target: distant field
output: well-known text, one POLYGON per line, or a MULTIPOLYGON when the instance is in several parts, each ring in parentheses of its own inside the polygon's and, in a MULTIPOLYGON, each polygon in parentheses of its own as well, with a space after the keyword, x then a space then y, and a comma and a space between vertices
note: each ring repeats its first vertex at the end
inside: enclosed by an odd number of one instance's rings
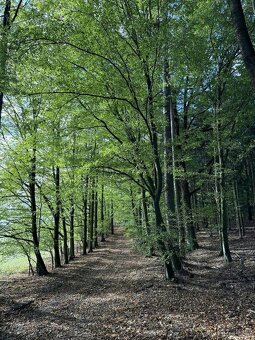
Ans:
MULTIPOLYGON (((28 274, 28 262, 26 256, 19 254, 18 255, 9 257, 5 257, 1 255, 0 256, 0 275, 9 275, 23 272, 27 271, 28 274)), ((42 252, 43 257, 45 261, 48 264, 50 262, 50 258, 49 253, 45 252, 45 253, 42 252)))

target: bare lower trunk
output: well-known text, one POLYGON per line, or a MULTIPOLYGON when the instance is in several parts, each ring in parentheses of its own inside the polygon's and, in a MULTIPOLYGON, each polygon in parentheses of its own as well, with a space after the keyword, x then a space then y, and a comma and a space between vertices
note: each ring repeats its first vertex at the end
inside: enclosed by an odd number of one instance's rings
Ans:
POLYGON ((89 214, 90 218, 89 225, 89 233, 88 248, 88 252, 93 252, 93 243, 94 225, 94 201, 95 197, 94 188, 94 182, 92 179, 91 185, 92 187, 91 198, 89 206, 89 214))
POLYGON ((55 262, 55 266, 56 268, 61 266, 60 252, 59 249, 59 235, 60 215, 61 208, 60 189, 60 169, 57 165, 56 170, 54 175, 55 179, 56 201, 56 206, 54 214, 54 250, 55 262))
POLYGON ((165 274, 167 279, 175 277, 174 276, 174 269, 179 271, 182 267, 181 261, 175 250, 170 238, 167 239, 167 231, 163 221, 159 201, 158 199, 154 199, 153 204, 154 202, 154 208, 156 224, 156 229, 159 234, 159 237, 157 242, 160 250, 162 254, 164 263, 165 270, 165 274), (164 238, 161 234, 165 234, 164 238))
POLYGON ((189 189, 189 185, 186 179, 185 179, 181 181, 182 188, 182 192, 184 208, 184 217, 186 229, 186 236, 187 248, 192 251, 199 248, 198 244, 194 225, 193 221, 191 201, 190 193, 189 189))
POLYGON ((111 233, 113 236, 114 232, 114 213, 113 202, 111 199, 111 205, 110 220, 110 225, 111 233))
POLYGON ((64 250, 64 263, 67 264, 69 263, 68 248, 67 231, 66 224, 66 220, 65 216, 62 217, 63 233, 64 250))
POLYGON ((70 260, 73 260, 75 257, 75 251, 74 234, 74 202, 72 197, 71 201, 70 214, 70 260))
POLYGON ((46 275, 48 274, 46 267, 40 252, 39 246, 39 242, 37 226, 37 216, 36 195, 35 187, 36 177, 36 150, 37 149, 33 148, 33 154, 31 160, 31 169, 29 175, 29 191, 30 197, 31 219, 31 228, 33 241, 34 251, 36 259, 36 271, 39 276, 46 275))
POLYGON ((94 206, 95 212, 94 214, 95 218, 95 222, 94 227, 95 225, 94 236, 94 246, 96 249, 99 245, 98 244, 98 193, 96 190, 95 197, 95 208, 94 206))

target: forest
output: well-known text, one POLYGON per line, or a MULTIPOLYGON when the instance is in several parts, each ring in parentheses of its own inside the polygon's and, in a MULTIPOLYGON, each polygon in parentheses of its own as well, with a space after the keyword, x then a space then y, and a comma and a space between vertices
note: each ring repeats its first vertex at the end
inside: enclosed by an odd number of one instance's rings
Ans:
POLYGON ((28 0, 0 0, 0 313, 1 339, 167 339, 255 339, 255 309, 254 305, 255 273, 255 121, 254 117, 255 81, 255 0, 249 0, 28 0), (78 314, 75 298, 80 310, 84 304, 83 314, 78 314), (56 325, 58 317, 63 323, 56 325), (70 301, 65 298, 68 290, 70 301))

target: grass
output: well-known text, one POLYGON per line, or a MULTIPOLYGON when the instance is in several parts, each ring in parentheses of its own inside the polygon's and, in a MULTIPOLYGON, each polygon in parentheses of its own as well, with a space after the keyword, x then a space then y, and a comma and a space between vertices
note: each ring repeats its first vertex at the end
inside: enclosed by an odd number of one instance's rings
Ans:
MULTIPOLYGON (((7 257, 0 255, 0 274, 1 276, 21 273, 25 271, 28 273, 28 262, 27 257, 21 254, 18 254, 18 255, 7 257)), ((46 262, 47 264, 49 261, 49 253, 47 252, 42 252, 42 255, 46 262)), ((32 261, 32 264, 34 268, 34 261, 32 261)), ((34 256, 31 257, 34 259, 34 256)))
POLYGON ((22 255, 18 255, 14 257, 4 257, 0 255, 0 273, 1 275, 5 274, 10 275, 8 274, 13 274, 22 272, 28 270, 28 262, 26 257, 22 255))

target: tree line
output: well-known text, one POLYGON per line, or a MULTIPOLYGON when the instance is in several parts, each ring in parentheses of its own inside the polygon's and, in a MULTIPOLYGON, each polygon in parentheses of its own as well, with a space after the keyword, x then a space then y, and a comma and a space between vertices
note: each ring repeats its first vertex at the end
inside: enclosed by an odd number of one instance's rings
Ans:
POLYGON ((204 227, 210 233, 219 232, 219 252, 227 263, 232 260, 228 237, 229 227, 236 226, 242 238, 245 234, 245 220, 253 218, 254 202, 254 96, 254 56, 252 22, 254 15, 251 1, 226 1, 122 1, 59 1, 56 5, 49 1, 7 1, 0 1, 3 24, 1 30, 1 75, 0 102, 1 122, 0 231, 3 248, 9 249, 10 242, 29 255, 32 248, 36 258, 36 270, 39 275, 48 274, 40 249, 51 252, 55 268, 75 257, 75 245, 81 242, 82 254, 97 248, 99 236, 104 242, 106 233, 113 232, 113 217, 123 225, 147 254, 160 253, 165 269, 165 276, 170 279, 181 269, 185 253, 198 249, 197 231, 204 227))

